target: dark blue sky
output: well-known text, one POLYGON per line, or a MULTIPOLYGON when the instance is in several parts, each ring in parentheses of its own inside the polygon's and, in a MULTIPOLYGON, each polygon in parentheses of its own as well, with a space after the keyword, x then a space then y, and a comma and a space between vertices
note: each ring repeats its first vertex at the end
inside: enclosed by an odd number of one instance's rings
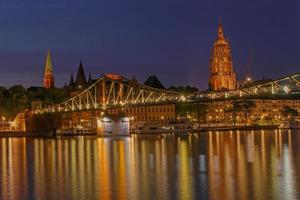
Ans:
POLYGON ((102 73, 118 73, 128 77, 135 75, 142 82, 149 75, 156 74, 165 86, 190 84, 202 89, 207 89, 209 58, 209 52, 216 36, 216 32, 219 16, 221 16, 225 31, 225 35, 229 38, 232 46, 234 65, 239 77, 246 71, 250 62, 250 70, 256 78, 275 78, 286 74, 300 71, 300 29, 299 25, 300 17, 300 4, 298 0, 281 1, 265 0, 155 0, 148 1, 137 0, 0 0, 0 85, 10 86, 14 84, 33 85, 41 85, 46 52, 47 48, 51 49, 57 85, 62 85, 69 80, 70 72, 76 72, 80 59, 85 64, 86 73, 91 72, 94 78, 102 73))

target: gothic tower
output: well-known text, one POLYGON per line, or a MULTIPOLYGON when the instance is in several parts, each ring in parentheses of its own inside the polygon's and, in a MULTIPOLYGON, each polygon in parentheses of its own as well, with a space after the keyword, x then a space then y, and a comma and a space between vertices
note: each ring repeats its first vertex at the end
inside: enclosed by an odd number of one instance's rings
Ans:
POLYGON ((50 50, 48 50, 47 55, 45 67, 44 76, 44 87, 48 89, 49 88, 53 88, 55 85, 53 72, 53 68, 51 59, 50 50))
POLYGON ((212 90, 231 90, 236 89, 236 75, 233 68, 231 49, 228 39, 225 39, 223 29, 221 22, 219 22, 217 37, 217 39, 215 40, 213 48, 211 52, 210 61, 210 68, 209 89, 212 90))
POLYGON ((87 83, 85 74, 84 69, 81 61, 80 63, 77 74, 75 82, 75 86, 77 90, 79 90, 84 89, 87 83))

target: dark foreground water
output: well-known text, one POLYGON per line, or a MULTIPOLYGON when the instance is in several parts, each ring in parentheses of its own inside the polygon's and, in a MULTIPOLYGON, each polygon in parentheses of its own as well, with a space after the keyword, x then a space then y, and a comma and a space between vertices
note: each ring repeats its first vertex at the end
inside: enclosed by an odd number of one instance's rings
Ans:
POLYGON ((300 199, 300 132, 288 131, 242 131, 240 132, 217 132, 194 134, 182 136, 168 135, 156 135, 113 138, 93 138, 83 137, 54 139, 14 138, 0 138, 0 199, 8 199, 12 200, 43 199, 55 200, 64 199, 133 199, 218 199, 288 199, 300 199))

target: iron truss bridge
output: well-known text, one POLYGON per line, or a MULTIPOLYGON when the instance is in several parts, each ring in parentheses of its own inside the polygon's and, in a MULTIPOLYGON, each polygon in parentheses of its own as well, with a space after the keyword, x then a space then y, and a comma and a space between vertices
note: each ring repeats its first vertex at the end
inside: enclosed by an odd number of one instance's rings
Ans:
POLYGON ((158 89, 143 85, 118 75, 103 75, 87 88, 76 95, 59 104, 33 110, 35 113, 54 112, 64 112, 105 109, 116 107, 121 107, 137 105, 149 105, 165 103, 190 102, 196 101, 238 98, 255 97, 266 95, 283 95, 300 93, 300 73, 296 73, 273 81, 268 82, 234 90, 222 91, 205 91, 186 94, 182 94, 178 92, 167 90, 158 89))
POLYGON ((87 88, 76 95, 70 98, 59 104, 35 110, 36 113, 51 112, 64 112, 75 111, 94 110, 101 109, 103 110, 114 107, 119 107, 133 105, 144 104, 154 104, 172 102, 184 101, 185 97, 176 92, 171 91, 167 90, 163 90, 150 87, 145 85, 139 84, 135 81, 130 80, 118 75, 108 74, 110 75, 104 75, 98 79, 91 85, 87 88))
POLYGON ((235 90, 221 91, 213 91, 201 92, 193 93, 187 96, 187 99, 191 100, 210 99, 218 99, 239 98, 250 97, 269 96, 267 97, 278 95, 282 95, 295 94, 300 93, 300 72, 294 74, 283 77, 279 79, 270 81, 260 84, 256 84, 251 86, 240 88, 235 90))

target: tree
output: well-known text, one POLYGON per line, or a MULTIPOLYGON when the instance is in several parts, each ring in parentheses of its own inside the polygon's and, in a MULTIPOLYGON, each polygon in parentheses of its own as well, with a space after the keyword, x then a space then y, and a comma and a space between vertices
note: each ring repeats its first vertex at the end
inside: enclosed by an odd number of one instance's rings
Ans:
POLYGON ((236 117, 237 113, 241 112, 242 111, 242 107, 239 101, 234 101, 230 103, 232 104, 231 105, 230 108, 226 109, 226 112, 232 113, 233 117, 233 125, 236 126, 236 117))
POLYGON ((196 92, 199 90, 195 87, 191 86, 187 85, 188 86, 180 86, 178 87, 172 86, 167 89, 170 90, 183 93, 184 94, 193 93, 191 92, 196 92))
POLYGON ((193 104, 192 104, 190 108, 191 110, 190 112, 193 117, 196 118, 198 123, 200 123, 202 121, 206 122, 206 116, 208 112, 208 105, 203 103, 195 103, 193 104))
POLYGON ((16 85, 7 89, 4 87, 0 87, 0 117, 3 116, 12 121, 16 115, 20 112, 24 111, 26 109, 30 108, 31 102, 36 101, 41 101, 44 106, 56 104, 63 101, 67 96, 64 90, 59 88, 55 88, 47 89, 40 87, 32 87, 27 89, 20 85, 16 85))
POLYGON ((294 109, 289 106, 285 105, 282 110, 281 112, 283 116, 287 116, 292 119, 293 119, 299 115, 299 112, 295 109, 294 109))
POLYGON ((51 105, 56 104, 63 101, 67 96, 65 91, 63 89, 57 88, 52 88, 48 89, 42 88, 31 88, 27 90, 28 92, 28 96, 30 101, 40 101, 44 104, 42 105, 51 105))
POLYGON ((5 105, 7 101, 8 96, 8 92, 6 88, 2 87, 0 87, 0 115, 4 115, 2 114, 5 113, 5 105))
POLYGON ((241 103, 242 110, 244 114, 244 125, 246 125, 247 124, 248 116, 251 112, 252 113, 253 108, 257 107, 256 106, 255 102, 250 100, 242 100, 241 103))
POLYGON ((227 108, 227 112, 231 112, 233 115, 233 122, 235 127, 236 121, 236 117, 237 113, 242 112, 243 112, 244 118, 244 125, 248 124, 247 123, 248 116, 252 111, 252 109, 256 107, 256 105, 254 101, 243 99, 244 100, 239 100, 233 101, 231 104, 231 106, 228 110, 227 108))
POLYGON ((23 86, 19 85, 16 85, 11 87, 7 90, 8 94, 8 95, 4 104, 4 108, 3 115, 10 119, 13 119, 17 114, 19 112, 29 107, 29 101, 26 90, 23 86))
POLYGON ((176 113, 180 116, 185 116, 187 115, 189 110, 188 105, 188 103, 179 103, 177 104, 176 105, 176 113))
POLYGON ((177 104, 176 105, 176 113, 181 116, 186 116, 190 115, 192 118, 196 118, 198 122, 205 121, 206 119, 207 112, 208 108, 207 104, 201 103, 179 103, 177 104))

